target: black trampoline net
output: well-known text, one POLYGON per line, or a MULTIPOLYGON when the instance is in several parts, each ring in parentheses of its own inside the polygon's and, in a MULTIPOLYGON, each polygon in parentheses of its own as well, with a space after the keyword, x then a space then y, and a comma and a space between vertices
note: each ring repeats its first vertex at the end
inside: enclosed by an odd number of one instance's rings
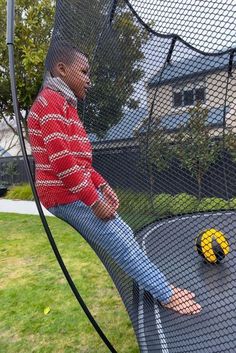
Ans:
MULTIPOLYGON (((72 225, 88 242, 106 267, 122 298, 134 328, 140 352, 180 353, 189 352, 234 353, 236 348, 235 303, 236 292, 235 281, 236 171, 236 78, 235 74, 236 20, 236 5, 234 1, 155 1, 80 1, 58 0, 50 47, 46 57, 44 85, 27 118, 32 151, 36 166, 36 185, 41 202, 55 215, 72 225), (196 294, 195 299, 181 289, 186 289, 196 294), (199 308, 194 300, 203 307, 198 314, 199 308)), ((105 328, 109 338, 109 327, 105 328)))

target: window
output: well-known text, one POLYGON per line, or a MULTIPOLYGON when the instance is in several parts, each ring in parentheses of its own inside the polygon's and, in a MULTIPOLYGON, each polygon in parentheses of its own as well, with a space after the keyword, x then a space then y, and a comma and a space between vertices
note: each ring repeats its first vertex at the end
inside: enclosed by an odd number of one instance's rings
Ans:
POLYGON ((193 105, 194 105, 194 94, 193 90, 188 90, 183 92, 184 102, 184 106, 193 105))
POLYGON ((192 106, 197 104, 197 102, 205 103, 205 87, 204 82, 199 82, 195 84, 193 83, 189 83, 184 86, 180 87, 174 87, 173 90, 173 103, 174 107, 177 107, 192 106))
POLYGON ((174 100, 174 105, 175 107, 179 107, 182 106, 182 93, 180 92, 174 92, 173 96, 174 100))
POLYGON ((205 101, 205 88, 196 88, 195 93, 195 98, 196 102, 200 102, 204 103, 205 101))

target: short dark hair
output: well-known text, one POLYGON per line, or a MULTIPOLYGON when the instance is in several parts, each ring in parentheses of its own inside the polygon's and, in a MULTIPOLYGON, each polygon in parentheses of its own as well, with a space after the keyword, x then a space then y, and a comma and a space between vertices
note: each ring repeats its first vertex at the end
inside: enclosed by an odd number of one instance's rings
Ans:
POLYGON ((73 63, 75 59, 77 53, 87 56, 85 54, 80 51, 77 47, 72 45, 68 42, 64 41, 60 41, 56 40, 58 41, 52 41, 47 54, 45 62, 45 66, 48 71, 52 72, 55 67, 57 63, 62 62, 67 65, 69 65, 73 63))

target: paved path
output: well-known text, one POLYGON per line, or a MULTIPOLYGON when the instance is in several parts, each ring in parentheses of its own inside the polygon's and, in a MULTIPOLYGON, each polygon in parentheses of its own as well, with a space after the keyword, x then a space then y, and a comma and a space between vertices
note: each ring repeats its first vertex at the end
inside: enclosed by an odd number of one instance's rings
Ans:
MULTIPOLYGON (((1 212, 8 213, 29 214, 32 215, 39 215, 36 205, 34 201, 21 201, 2 199, 0 197, 0 214, 1 212)), ((53 216, 52 214, 43 207, 43 209, 45 216, 53 216)))

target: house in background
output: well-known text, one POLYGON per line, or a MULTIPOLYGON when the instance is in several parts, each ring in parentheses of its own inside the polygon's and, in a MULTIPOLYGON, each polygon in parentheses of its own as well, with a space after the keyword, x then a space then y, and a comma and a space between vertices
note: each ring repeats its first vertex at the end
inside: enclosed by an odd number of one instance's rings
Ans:
MULTIPOLYGON (((134 110, 124 110, 122 118, 115 126, 111 127, 102 139, 98 139, 95 134, 89 134, 90 139, 94 146, 95 154, 95 166, 107 180, 111 182, 113 186, 128 188, 140 191, 147 190, 147 175, 140 169, 139 140, 135 131, 147 131, 147 119, 154 96, 155 98, 152 121, 162 126, 164 133, 170 133, 170 138, 181 124, 188 122, 189 116, 189 109, 195 106, 200 101, 202 106, 208 109, 208 123, 213 136, 219 136, 223 130, 223 118, 226 117, 226 125, 232 127, 236 134, 236 91, 235 62, 232 67, 232 71, 228 86, 228 94, 226 100, 226 94, 228 71, 228 56, 220 57, 205 57, 195 56, 181 61, 177 61, 167 66, 163 73, 157 72, 149 81, 147 85, 147 105, 134 110), (127 173, 119 173, 121 166, 127 173)), ((11 155, 17 156, 21 154, 18 139, 12 142, 17 143, 7 151, 7 145, 12 137, 12 133, 8 126, 0 125, 0 145, 5 151, 4 156, 11 155)), ((158 184, 160 188, 158 192, 176 192, 176 185, 169 174, 169 179, 163 176, 163 190, 159 179, 158 184)), ((193 192, 186 187, 192 185, 191 180, 185 177, 178 180, 183 180, 183 185, 179 183, 178 191, 193 192)), ((215 194, 224 197, 224 190, 219 189, 215 194)), ((23 171, 23 161, 21 156, 21 164, 16 171, 23 171)), ((14 182, 21 182, 27 178, 21 176, 14 182)), ((213 192, 208 185, 209 195, 213 192)), ((236 195, 236 188, 231 195, 236 195)), ((28 145, 28 155, 30 150, 28 145)))
MULTIPOLYGON (((160 70, 147 82, 147 106, 139 108, 135 110, 128 110, 124 111, 123 117, 115 126, 111 127, 102 139, 98 139, 95 134, 89 134, 90 139, 96 149, 118 148, 120 147, 136 145, 135 132, 147 131, 147 124, 149 112, 154 99, 153 113, 151 119, 153 126, 157 125, 167 132, 173 132, 181 125, 187 122, 190 116, 188 110, 200 102, 202 107, 208 109, 208 124, 211 129, 212 136, 218 136, 222 133, 224 118, 226 123, 225 127, 231 127, 236 134, 236 58, 234 58, 231 75, 227 87, 227 83, 229 63, 229 55, 225 55, 220 57, 213 57, 196 55, 169 64, 164 71, 160 70)), ((2 121, 0 124, 0 157, 18 156, 22 154, 18 138, 18 136, 14 135, 10 127, 2 121)), ((26 141, 27 152, 31 155, 30 146, 26 141)))
MULTIPOLYGON (((23 182, 28 182, 28 178, 23 159, 19 138, 13 131, 12 128, 14 129, 16 128, 14 120, 7 120, 7 123, 3 121, 0 122, 0 184, 8 187, 14 184, 19 184, 23 182)), ((26 150, 28 155, 31 155, 31 150, 29 145, 27 141, 25 141, 26 150)), ((34 171, 34 167, 32 158, 29 159, 30 166, 32 166, 32 172, 34 171)))
MULTIPOLYGON (((147 84, 148 102, 148 110, 150 111, 154 99, 153 113, 151 118, 152 124, 156 124, 167 132, 173 132, 181 125, 187 122, 190 116, 189 109, 195 106, 199 102, 203 108, 208 109, 208 125, 211 129, 212 135, 219 135, 223 130, 224 116, 226 124, 225 127, 230 127, 236 133, 236 58, 234 59, 228 85, 227 83, 229 64, 229 55, 225 55, 220 57, 205 57, 198 55, 180 61, 176 61, 168 65, 164 71, 158 71, 147 84)), ((147 119, 143 123, 136 127, 136 130, 140 130, 146 131, 145 125, 147 126, 147 119)))
POLYGON ((89 134, 90 141, 91 141, 96 149, 118 148, 123 147, 129 147, 137 144, 134 138, 134 132, 136 127, 144 118, 147 114, 147 108, 143 106, 133 110, 125 110, 122 118, 117 124, 110 128, 102 139, 97 138, 96 134, 89 134))
MULTIPOLYGON (((6 124, 6 122, 2 120, 0 123, 0 157, 11 157, 20 156, 22 155, 21 148, 19 140, 19 137, 15 134, 14 133, 12 129, 16 129, 16 126, 14 120, 10 120, 8 119, 6 124)), ((31 150, 29 145, 27 141, 25 141, 27 152, 29 154, 31 154, 31 150)))

